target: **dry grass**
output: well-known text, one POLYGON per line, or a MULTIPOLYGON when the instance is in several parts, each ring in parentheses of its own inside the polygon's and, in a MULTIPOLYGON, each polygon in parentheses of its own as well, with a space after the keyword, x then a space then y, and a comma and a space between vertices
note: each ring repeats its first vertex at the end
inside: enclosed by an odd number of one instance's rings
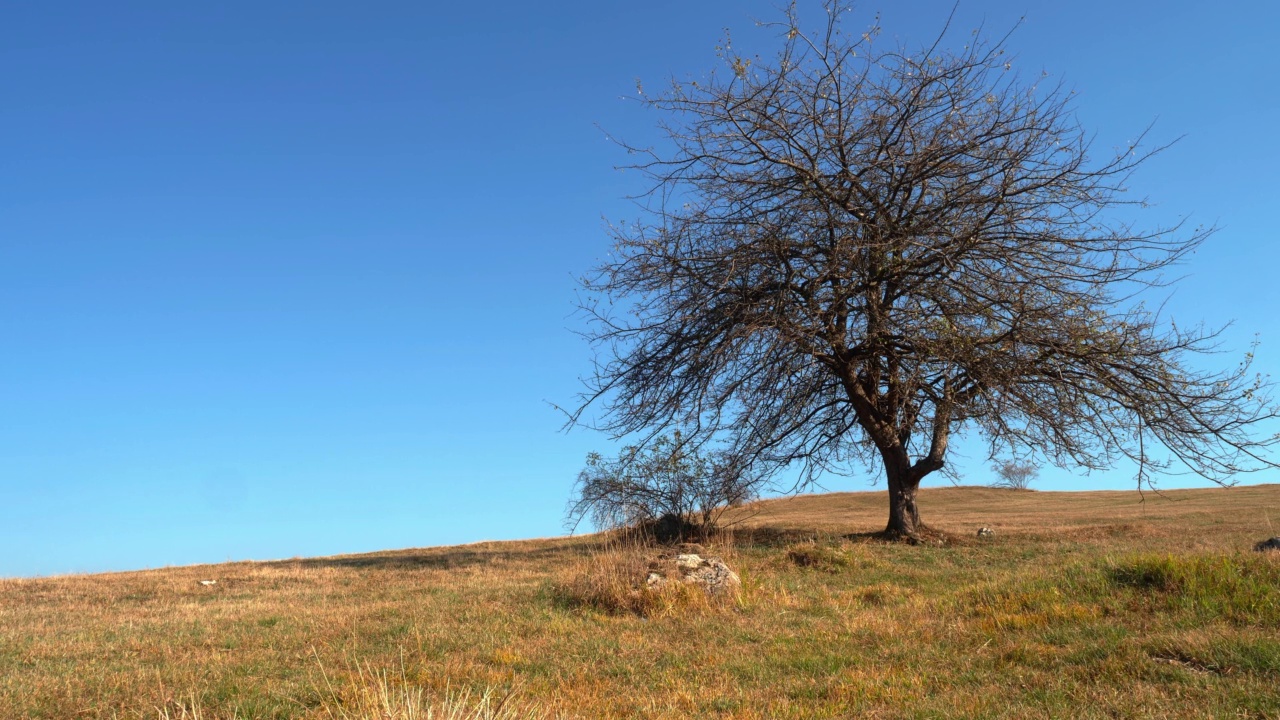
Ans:
POLYGON ((0 718, 369 718, 448 717, 449 708, 477 713, 518 689, 502 712, 585 718, 1067 717, 1280 717, 1280 559, 1248 551, 1280 518, 1280 485, 1172 492, 1138 505, 1135 493, 1027 493, 979 488, 925 490, 919 499, 927 521, 957 539, 947 547, 911 547, 875 542, 885 512, 883 493, 809 496, 760 504, 739 531, 729 562, 744 575, 744 599, 716 607, 692 596, 663 605, 627 606, 641 549, 610 548, 594 537, 489 544, 268 563, 242 563, 117 574, 0 581, 0 718), (996 529, 994 539, 973 537, 981 525, 996 529))
MULTIPOLYGON (((1167 491, 1162 493, 1123 491, 1068 492, 1021 491, 984 487, 945 487, 920 490, 920 503, 925 520, 931 525, 967 539, 983 526, 1005 533, 1054 539, 1099 539, 1148 533, 1179 550, 1235 549, 1243 537, 1255 538, 1280 534, 1280 485, 1248 486, 1167 491)), ((727 524, 746 517, 745 526, 833 534, 876 531, 885 526, 886 501, 882 492, 859 492, 799 496, 781 501, 764 501, 729 512, 724 520, 727 524)))
POLYGON ((336 688, 325 673, 325 683, 332 700, 322 705, 330 720, 540 720, 551 717, 535 704, 526 703, 514 689, 499 693, 491 689, 474 696, 470 690, 447 694, 441 699, 429 697, 423 688, 409 683, 402 667, 398 675, 384 671, 357 667, 356 679, 348 679, 345 688, 336 688))
MULTIPOLYGON (((611 614, 628 613, 647 618, 694 614, 735 607, 744 600, 743 594, 712 596, 698 587, 675 582, 653 587, 646 582, 655 548, 632 539, 610 540, 605 544, 574 559, 566 573, 567 579, 553 586, 553 591, 567 607, 592 609, 611 614)), ((732 564, 734 558, 731 548, 722 546, 715 553, 732 564)))
MULTIPOLYGON (((524 702, 514 690, 499 694, 491 690, 474 697, 468 689, 458 693, 446 693, 442 699, 428 697, 422 688, 407 683, 402 669, 399 676, 383 671, 357 667, 354 677, 348 677, 341 687, 336 687, 321 667, 320 672, 330 699, 322 705, 324 716, 330 720, 541 720, 552 717, 533 704, 524 702)), ((186 699, 170 701, 170 706, 155 708, 157 720, 204 720, 212 716, 204 711, 197 696, 193 694, 186 699)), ((246 719, 234 708, 228 717, 232 720, 246 719)))

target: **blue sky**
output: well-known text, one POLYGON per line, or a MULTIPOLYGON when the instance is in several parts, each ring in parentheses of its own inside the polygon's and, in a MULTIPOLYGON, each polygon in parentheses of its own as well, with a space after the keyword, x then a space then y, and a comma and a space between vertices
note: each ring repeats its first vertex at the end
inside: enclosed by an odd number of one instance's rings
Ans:
MULTIPOLYGON (((573 312, 574 279, 609 249, 602 218, 628 219, 637 213, 622 197, 641 188, 638 175, 612 170, 628 160, 600 129, 643 143, 658 117, 621 97, 669 78, 705 75, 725 26, 746 50, 774 47, 751 19, 777 17, 773 2, 698 1, 636 3, 9 3, 0 9, 0 513, 0 577, 299 556, 559 534, 565 502, 586 451, 612 445, 589 431, 560 432, 563 419, 548 403, 570 403, 589 361, 573 312)), ((1155 120, 1154 140, 1184 139, 1134 177, 1132 187, 1157 203, 1143 223, 1182 217, 1224 226, 1193 259, 1168 308, 1179 321, 1235 322, 1226 344, 1240 351, 1259 333, 1258 369, 1280 376, 1274 213, 1280 188, 1280 64, 1273 45, 1280 7, 1272 3, 1040 2, 965 2, 957 12, 955 43, 979 24, 1000 33, 1027 15, 1011 42, 1018 66, 1033 77, 1043 68, 1078 90, 1078 115, 1103 149, 1122 144, 1155 120)), ((882 3, 885 35, 920 44, 937 32, 952 2, 882 3)), ((1046 470, 1042 489, 1132 487, 1131 473, 1120 469, 1086 478, 1046 470)), ((829 478, 827 489, 867 489, 868 478, 829 478)), ((974 455, 965 477, 980 484, 990 478, 974 455)), ((878 7, 868 2, 851 21, 860 26, 878 7)))

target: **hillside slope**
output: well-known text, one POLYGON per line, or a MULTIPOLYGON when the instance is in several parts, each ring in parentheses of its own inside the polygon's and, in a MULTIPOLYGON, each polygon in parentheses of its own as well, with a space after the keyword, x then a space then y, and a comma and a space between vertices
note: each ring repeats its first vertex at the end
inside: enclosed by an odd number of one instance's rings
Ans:
MULTIPOLYGON (((1227 549, 1257 540, 1260 534, 1280 534, 1280 484, 1147 492, 1125 491, 1061 492, 1019 491, 976 486, 921 489, 919 497, 922 518, 930 525, 965 538, 981 527, 990 527, 1001 533, 1078 537, 1102 535, 1161 536, 1169 549, 1210 548, 1227 549)), ((761 502, 726 518, 749 527, 759 526, 816 530, 838 533, 870 532, 882 529, 887 519, 887 501, 883 492, 849 492, 791 497, 761 502)))
POLYGON ((743 573, 743 596, 724 604, 678 598, 642 616, 603 605, 579 590, 619 569, 643 563, 646 549, 608 546, 596 535, 258 563, 246 562, 114 574, 0 581, 0 718, 118 717, 363 718, 360 702, 385 689, 392 713, 419 690, 428 699, 452 692, 519 689, 519 702, 571 718, 1062 717, 1280 717, 1280 559, 1248 551, 1253 542, 1280 533, 1280 485, 1147 494, 1021 492, 975 488, 925 489, 919 498, 926 521, 955 537, 948 547, 887 546, 868 537, 884 525, 884 493, 837 493, 766 501, 736 511, 735 541, 711 548, 743 573), (973 536, 981 525, 998 531, 992 540, 973 536))

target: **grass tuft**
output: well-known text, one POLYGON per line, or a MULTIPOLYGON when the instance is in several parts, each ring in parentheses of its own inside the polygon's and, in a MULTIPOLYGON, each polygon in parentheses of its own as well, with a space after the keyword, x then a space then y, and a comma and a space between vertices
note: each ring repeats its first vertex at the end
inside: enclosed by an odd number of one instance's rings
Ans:
POLYGON ((793 544, 787 548, 786 553, 787 558, 798 567, 833 573, 841 572, 848 569, 854 565, 854 561, 847 549, 813 542, 793 544))
MULTIPOLYGON (((403 672, 396 674, 361 667, 343 687, 335 687, 326 674, 327 697, 317 710, 319 718, 327 720, 550 720, 553 716, 535 704, 524 701, 515 690, 500 692, 493 688, 474 695, 469 689, 453 692, 447 691, 441 699, 434 698, 421 687, 408 683, 403 672)), ((193 694, 187 700, 170 702, 156 709, 155 720, 248 720, 252 715, 233 709, 230 715, 213 715, 203 711, 199 698, 193 694)))
POLYGON ((1143 649, 1155 662, 1180 667, 1195 673, 1212 673, 1223 675, 1243 673, 1280 679, 1280 640, 1269 636, 1243 636, 1203 630, 1193 630, 1175 635, 1162 637, 1148 642, 1143 649))
POLYGON ((1269 558, 1243 553, 1234 554, 1136 555, 1115 562, 1109 569, 1110 580, 1115 586, 1135 592, 1142 598, 1172 611, 1190 614, 1200 620, 1221 620, 1247 625, 1280 626, 1280 565, 1269 558))
POLYGON ((399 675, 360 666, 354 676, 342 690, 336 689, 325 676, 330 698, 322 707, 321 717, 330 720, 541 720, 552 716, 535 704, 524 702, 514 690, 499 692, 492 688, 475 695, 468 689, 446 692, 442 699, 433 699, 424 689, 409 682, 402 669, 399 675))
POLYGON ((1048 628, 1073 625, 1098 617, 1102 612, 1096 604, 1084 601, 1052 580, 1040 578, 1031 578, 1018 583, 985 587, 970 593, 967 604, 971 615, 980 619, 985 628, 997 631, 1034 628, 1048 628))

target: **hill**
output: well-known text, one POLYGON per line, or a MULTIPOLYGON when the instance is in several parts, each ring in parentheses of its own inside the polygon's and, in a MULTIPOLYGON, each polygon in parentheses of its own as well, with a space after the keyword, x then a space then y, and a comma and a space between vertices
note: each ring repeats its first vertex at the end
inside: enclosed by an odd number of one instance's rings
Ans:
MULTIPOLYGON (((1280 484, 1151 492, 1119 491, 1061 492, 1017 491, 977 486, 921 489, 921 511, 926 523, 966 538, 983 525, 1003 533, 1079 539, 1100 536, 1117 536, 1159 538, 1162 548, 1170 550, 1211 549, 1227 550, 1249 544, 1262 533, 1280 534, 1280 484)), ((843 533, 877 531, 884 526, 887 502, 882 492, 848 492, 798 496, 763 502, 730 517, 747 525, 843 533)))
POLYGON ((488 690, 493 717, 667 718, 986 717, 1280 717, 1280 558, 1248 551, 1252 543, 1280 532, 1280 485, 1148 493, 1142 503, 1134 492, 1057 493, 960 488, 922 489, 920 502, 927 521, 955 538, 944 548, 881 544, 869 536, 885 522, 883 493, 837 493, 767 501, 734 511, 734 533, 711 548, 743 574, 743 595, 728 604, 687 596, 664 599, 637 615, 590 593, 644 560, 645 548, 611 545, 598 535, 257 563, 247 562, 124 573, 0 581, 0 718, 408 718, 408 705, 438 706, 449 698, 474 710, 488 690), (980 525, 996 529, 993 539, 974 536, 980 525))

